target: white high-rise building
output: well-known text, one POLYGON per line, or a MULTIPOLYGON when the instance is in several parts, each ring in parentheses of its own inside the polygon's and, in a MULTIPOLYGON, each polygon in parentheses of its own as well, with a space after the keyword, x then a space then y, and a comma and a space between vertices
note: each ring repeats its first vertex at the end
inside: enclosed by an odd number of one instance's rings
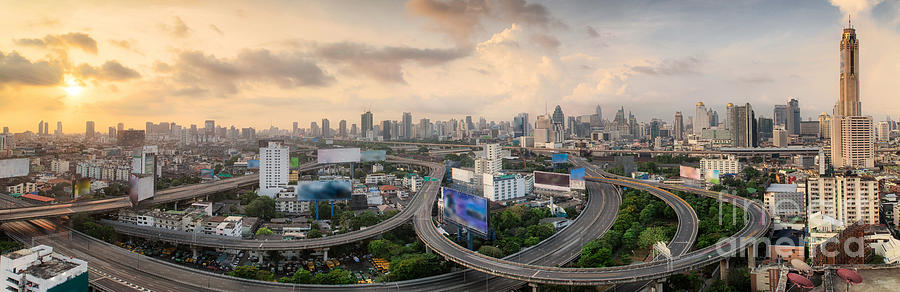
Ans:
POLYGON ((475 160, 475 173, 479 175, 484 174, 490 174, 492 175, 496 174, 502 170, 502 165, 501 148, 499 144, 485 144, 482 156, 475 160))
POLYGON ((720 175, 729 174, 735 174, 740 172, 741 170, 739 161, 733 156, 730 156, 726 158, 713 159, 711 158, 704 158, 700 160, 700 170, 702 175, 706 176, 710 175, 713 171, 718 170, 720 175))
POLYGON ((876 136, 879 142, 886 142, 890 140, 890 123, 886 121, 882 121, 877 123, 876 132, 876 136))
POLYGON ((808 198, 808 214, 819 213, 842 222, 846 226, 861 221, 865 224, 879 224, 879 196, 878 181, 870 178, 837 176, 838 177, 812 177, 807 180, 806 191, 808 198))
POLYGON ((875 136, 872 118, 867 116, 835 116, 832 120, 831 150, 832 152, 832 164, 837 168, 845 167, 862 168, 873 168, 875 159, 874 154, 874 146, 875 136))
POLYGON ((274 198, 281 188, 288 185, 289 181, 290 164, 289 157, 290 148, 285 145, 283 141, 264 141, 260 143, 260 149, 259 194, 274 198))
POLYGON ((709 128, 710 123, 709 119, 709 115, 707 110, 705 106, 702 102, 697 102, 695 114, 693 121, 693 131, 694 135, 699 137, 701 134, 703 129, 709 128))
POLYGON ((501 201, 524 197, 528 192, 526 187, 527 181, 526 177, 519 175, 500 175, 482 174, 483 196, 492 201, 501 201))

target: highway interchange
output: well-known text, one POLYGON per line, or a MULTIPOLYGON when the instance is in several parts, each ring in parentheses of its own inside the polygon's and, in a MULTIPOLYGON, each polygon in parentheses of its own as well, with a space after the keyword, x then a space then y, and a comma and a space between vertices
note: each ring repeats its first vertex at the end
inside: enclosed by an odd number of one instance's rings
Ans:
MULTIPOLYGON (((491 258, 465 249, 443 236, 434 224, 431 209, 439 193, 440 183, 428 182, 403 211, 390 219, 364 230, 316 239, 284 241, 235 241, 205 245, 201 237, 190 243, 201 246, 267 250, 308 249, 339 245, 377 236, 412 219, 417 233, 429 248, 452 261, 473 269, 421 279, 400 282, 343 286, 294 285, 245 280, 188 268, 137 255, 125 250, 76 233, 63 240, 51 236, 42 238, 65 253, 88 260, 93 266, 116 272, 119 277, 151 290, 165 291, 188 284, 199 290, 231 290, 280 291, 301 287, 305 290, 391 289, 414 290, 505 290, 517 288, 527 283, 539 283, 569 285, 593 285, 631 283, 662 278, 672 274, 704 266, 733 255, 750 244, 768 229, 770 222, 768 215, 757 203, 736 196, 725 196, 699 189, 634 181, 626 179, 613 179, 596 166, 584 163, 589 174, 607 176, 588 178, 589 199, 584 212, 570 226, 532 248, 503 259, 491 258), (669 245, 675 259, 611 268, 558 268, 576 257, 586 242, 604 235, 615 220, 621 197, 611 184, 647 190, 664 201, 675 210, 679 221, 678 230, 669 245), (685 201, 661 188, 682 190, 715 198, 744 208, 748 217, 747 225, 733 237, 707 248, 689 253, 697 234, 697 215, 685 201), (141 262, 145 267, 128 273, 128 262, 141 262)), ((104 212, 132 206, 126 197, 100 201, 0 210, 0 222, 53 217, 83 212, 104 212)), ((208 184, 195 185, 158 192, 155 204, 196 197, 255 183, 257 178, 252 175, 208 184)), ((392 157, 397 162, 422 165, 430 168, 432 177, 444 178, 444 165, 392 157)), ((5 229, 33 235, 21 221, 3 224, 5 229)), ((304 165, 304 169, 310 169, 316 165, 304 165)), ((152 234, 139 234, 152 238, 152 234)))

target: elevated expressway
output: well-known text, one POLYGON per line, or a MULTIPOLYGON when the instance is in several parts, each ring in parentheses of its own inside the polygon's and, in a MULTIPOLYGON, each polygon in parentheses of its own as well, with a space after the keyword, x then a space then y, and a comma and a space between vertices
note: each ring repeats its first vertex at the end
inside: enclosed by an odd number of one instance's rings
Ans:
MULTIPOLYGON (((355 285, 319 285, 274 283, 242 279, 198 270, 161 261, 134 253, 75 232, 69 234, 39 237, 36 242, 53 245, 60 252, 88 260, 92 266, 99 266, 106 272, 142 287, 160 291, 284 291, 298 289, 306 291, 386 290, 421 291, 440 291, 481 290, 489 287, 490 291, 498 291, 514 289, 526 284, 520 281, 501 278, 469 269, 420 279, 395 282, 355 285)), ((581 215, 570 225, 538 244, 506 258, 512 261, 545 265, 560 265, 572 260, 579 254, 581 247, 589 241, 603 235, 611 226, 615 219, 621 199, 616 189, 610 185, 588 182, 590 194, 581 215)), ((24 222, 5 223, 4 228, 35 229, 24 222)), ((427 193, 438 193, 436 189, 428 189, 427 193)))
MULTIPOLYGON (((16 208, 0 209, 0 222, 4 222, 66 216, 78 213, 99 213, 113 211, 119 209, 133 207, 130 200, 127 196, 107 199, 79 202, 16 208)), ((156 204, 165 203, 209 195, 228 190, 258 184, 258 175, 248 175, 235 178, 222 180, 210 183, 195 184, 167 189, 156 192, 153 198, 141 202, 139 206, 152 206, 156 204)), ((301 172, 317 168, 316 164, 311 163, 302 165, 301 172)))
POLYGON ((705 266, 731 256, 754 243, 756 239, 766 232, 771 222, 765 210, 758 203, 736 196, 713 195, 706 191, 680 187, 680 188, 731 203, 744 209, 748 220, 744 228, 733 236, 723 240, 712 246, 685 254, 690 249, 697 234, 697 217, 689 205, 677 196, 661 189, 662 185, 656 186, 632 180, 592 177, 588 177, 589 181, 609 183, 622 186, 647 190, 662 199, 675 209, 679 222, 679 228, 669 247, 674 255, 681 254, 670 260, 659 260, 647 263, 605 268, 562 268, 519 263, 503 259, 495 259, 468 250, 454 243, 440 234, 434 225, 430 208, 419 210, 414 220, 416 230, 427 246, 444 257, 467 267, 493 275, 527 282, 558 285, 595 285, 620 284, 665 278, 673 274, 705 266))

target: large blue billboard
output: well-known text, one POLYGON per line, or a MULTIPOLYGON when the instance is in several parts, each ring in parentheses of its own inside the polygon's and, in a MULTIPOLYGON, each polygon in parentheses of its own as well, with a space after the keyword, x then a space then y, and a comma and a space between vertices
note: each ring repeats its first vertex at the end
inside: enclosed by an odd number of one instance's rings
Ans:
POLYGON ((443 198, 444 202, 443 211, 443 216, 445 219, 478 232, 486 235, 488 232, 488 204, 487 199, 472 195, 448 188, 443 188, 443 198))
POLYGON ((260 167, 260 161, 258 160, 247 160, 247 169, 259 169, 260 167))
POLYGON ((585 180, 586 173, 585 172, 585 168, 576 168, 574 169, 570 169, 570 180, 574 180, 583 181, 585 180))
POLYGON ((560 153, 556 154, 552 154, 552 163, 556 164, 567 163, 568 163, 568 154, 563 153, 560 153))
POLYGON ((300 201, 322 201, 345 200, 350 200, 352 193, 352 184, 346 180, 335 180, 331 181, 310 181, 300 182, 297 187, 297 199, 300 201))

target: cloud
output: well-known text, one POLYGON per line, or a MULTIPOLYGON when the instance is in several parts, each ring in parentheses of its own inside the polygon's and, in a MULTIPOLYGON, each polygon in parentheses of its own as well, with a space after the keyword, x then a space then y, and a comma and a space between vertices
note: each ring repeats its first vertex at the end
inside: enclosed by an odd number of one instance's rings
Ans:
POLYGON ((600 37, 600 33, 593 28, 592 26, 588 25, 589 26, 585 26, 585 32, 587 33, 589 37, 594 38, 600 37))
POLYGON ((632 66, 631 69, 636 72, 651 75, 664 75, 668 76, 681 75, 689 75, 698 74, 698 68, 702 65, 703 61, 695 57, 687 57, 680 59, 667 59, 655 64, 639 66, 632 66))
POLYGON ((770 83, 774 82, 774 79, 766 76, 750 76, 748 77, 742 77, 738 78, 738 81, 742 83, 753 84, 759 84, 770 83))
POLYGON ((175 37, 183 38, 188 36, 192 30, 191 28, 187 26, 181 18, 177 16, 175 16, 171 24, 161 24, 163 30, 175 37))
POLYGON ((23 57, 16 52, 12 52, 5 55, 0 51, 0 85, 9 84, 19 84, 45 86, 57 85, 61 82, 63 73, 63 65, 57 62, 45 61, 41 61, 33 62, 23 57))
POLYGON ((92 37, 84 33, 76 32, 62 35, 56 35, 48 34, 42 39, 38 39, 34 38, 30 39, 19 39, 15 40, 16 44, 27 46, 32 46, 48 48, 60 48, 75 47, 92 54, 97 54, 98 50, 97 43, 92 37))
POLYGON ((413 14, 423 16, 436 22, 438 29, 446 33, 460 45, 471 45, 471 36, 479 28, 485 20, 489 19, 501 22, 505 25, 516 23, 546 28, 553 26, 566 27, 561 22, 553 18, 545 6, 534 3, 530 4, 523 0, 409 0, 406 5, 407 9, 413 14))
POLYGON ((838 7, 843 13, 853 16, 869 11, 873 7, 882 2, 884 0, 830 0, 831 5, 838 7))
POLYGON ((240 83, 258 82, 263 83, 273 83, 284 89, 299 87, 313 87, 326 86, 332 83, 335 79, 307 57, 294 53, 275 54, 265 49, 244 49, 236 57, 229 59, 220 58, 197 51, 188 51, 180 53, 174 65, 159 63, 155 65, 157 71, 166 71, 171 70, 173 79, 185 87, 176 90, 187 90, 191 92, 198 92, 205 89, 218 94, 233 94, 238 92, 240 83))
POLYGON ((470 50, 464 49, 425 49, 405 47, 386 47, 378 48, 361 43, 344 42, 318 45, 313 52, 315 56, 329 61, 347 65, 354 71, 380 81, 401 83, 405 83, 403 76, 403 64, 410 62, 425 66, 432 66, 452 61, 469 55, 470 50))
POLYGON ((121 81, 140 78, 142 76, 136 71, 122 65, 117 61, 111 60, 112 61, 107 61, 99 67, 94 67, 87 64, 80 64, 75 70, 76 74, 84 78, 90 78, 98 80, 117 81, 121 81))
POLYGON ((549 35, 543 34, 533 34, 530 39, 542 47, 546 49, 551 50, 558 48, 561 44, 559 40, 555 37, 549 35))

